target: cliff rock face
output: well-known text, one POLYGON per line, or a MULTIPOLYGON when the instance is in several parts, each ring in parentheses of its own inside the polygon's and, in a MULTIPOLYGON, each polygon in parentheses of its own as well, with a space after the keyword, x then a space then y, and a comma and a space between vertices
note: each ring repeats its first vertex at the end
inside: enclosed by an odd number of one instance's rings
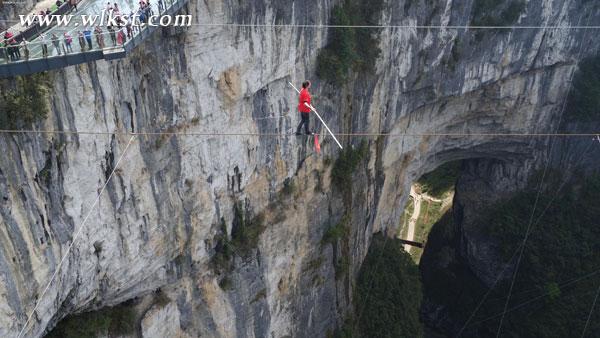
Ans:
POLYGON ((27 13, 35 6, 38 1, 36 0, 23 0, 21 1, 0 1, 0 32, 4 31, 15 24, 17 23, 11 20, 18 20, 18 15, 21 14, 27 13))
MULTIPOLYGON (((549 132, 558 121, 571 75, 578 61, 599 46, 598 36, 585 30, 569 29, 490 31, 480 40, 464 29, 424 29, 386 28, 379 31, 381 54, 373 74, 355 74, 342 88, 314 80, 315 103, 334 131, 348 133, 388 133, 392 135, 363 137, 368 143, 368 155, 354 175, 351 197, 331 184, 329 159, 337 156, 335 142, 323 135, 323 155, 315 154, 307 138, 289 136, 297 121, 295 92, 286 84, 314 77, 317 51, 327 43, 327 30, 312 28, 245 28, 226 26, 194 26, 184 30, 167 29, 154 35, 134 56, 124 60, 71 67, 55 73, 52 113, 39 129, 78 132, 107 132, 116 134, 17 134, 0 136, 0 223, 0 336, 16 336, 38 299, 39 305, 25 336, 40 337, 66 315, 121 303, 129 299, 149 297, 159 288, 168 296, 166 306, 148 305, 141 313, 139 333, 144 336, 294 337, 323 336, 350 310, 352 280, 366 252, 372 232, 396 229, 412 181, 446 161, 470 158, 492 158, 525 173, 539 164, 532 159, 547 148, 546 139, 493 136, 443 136, 430 134, 456 134, 549 132), (234 253, 232 271, 227 272, 227 288, 211 262, 224 223, 229 237, 236 223, 236 205, 251 218, 260 214, 265 226, 250 254, 234 253), (322 244, 324 231, 350 213, 350 235, 344 245, 322 244), (47 292, 42 293, 120 157, 124 156, 47 292), (192 135, 123 135, 132 132, 164 132, 197 133, 192 135), (347 271, 336 271, 334 261, 345 255, 350 263, 347 271)), ((197 22, 326 24, 334 2, 312 1, 206 1, 190 3, 188 9, 197 22)), ((421 1, 390 1, 380 16, 381 25, 467 25, 472 3, 448 1, 430 7, 421 1)), ((517 23, 523 25, 571 26, 597 22, 600 16, 589 1, 531 0, 517 23)), ((361 137, 342 137, 346 147, 358 146, 361 137)))

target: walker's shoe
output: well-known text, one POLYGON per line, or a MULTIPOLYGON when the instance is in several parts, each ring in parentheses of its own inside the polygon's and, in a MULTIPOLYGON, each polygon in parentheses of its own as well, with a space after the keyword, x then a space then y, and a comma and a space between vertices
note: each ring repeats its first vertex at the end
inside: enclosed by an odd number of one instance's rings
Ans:
POLYGON ((302 135, 301 132, 297 132, 299 131, 295 132, 295 135, 298 136, 302 135))
POLYGON ((306 135, 314 135, 314 133, 313 132, 310 132, 306 133, 306 135))

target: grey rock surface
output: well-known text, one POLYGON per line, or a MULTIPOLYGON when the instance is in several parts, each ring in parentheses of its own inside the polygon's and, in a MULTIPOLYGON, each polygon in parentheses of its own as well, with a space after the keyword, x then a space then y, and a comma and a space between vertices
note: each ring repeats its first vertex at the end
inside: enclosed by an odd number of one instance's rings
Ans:
MULTIPOLYGON (((162 289, 172 301, 163 308, 148 308, 140 322, 142 336, 208 337, 321 337, 336 326, 350 309, 352 284, 374 232, 396 230, 412 181, 444 162, 457 159, 488 158, 503 162, 522 180, 547 149, 547 139, 482 135, 465 137, 438 134, 532 133, 554 131, 562 112, 562 104, 578 60, 594 53, 599 45, 599 35, 580 29, 530 29, 488 32, 483 40, 474 42, 473 33, 460 29, 425 29, 385 28, 379 33, 382 52, 373 74, 356 74, 342 88, 314 80, 315 104, 334 131, 346 133, 385 133, 389 136, 367 137, 370 152, 355 174, 352 197, 346 201, 329 179, 331 168, 323 159, 335 157, 338 150, 330 138, 322 134, 323 155, 314 154, 310 140, 288 136, 297 123, 295 92, 286 84, 314 77, 317 51, 326 44, 327 30, 311 28, 245 28, 226 26, 194 26, 184 30, 166 29, 154 35, 134 56, 122 61, 90 63, 55 72, 52 112, 40 129, 78 131, 264 134, 260 136, 239 135, 137 136, 126 154, 122 153, 130 138, 124 135, 54 134, 1 135, 0 140, 0 244, 0 337, 15 337, 38 300, 40 304, 26 332, 27 337, 40 337, 66 315, 117 304, 162 289), (224 291, 210 263, 223 218, 230 234, 235 203, 241 203, 253 214, 264 212, 266 228, 250 258, 235 256, 230 289, 224 291), (45 296, 39 297, 121 154, 125 157, 45 296), (344 210, 351 210, 349 250, 320 243, 325 229, 341 220, 344 210), (336 279, 333 258, 347 254, 351 265, 346 276, 336 279), (280 192, 289 178, 299 187, 292 197, 282 197, 280 192), (453 67, 448 64, 455 43, 461 54, 453 67)), ((191 2, 188 8, 198 22, 325 24, 335 1, 209 1, 191 2)), ((405 1, 389 1, 379 20, 382 25, 467 25, 472 2, 447 1, 432 6, 421 3, 405 6, 405 1)), ((592 2, 531 0, 518 25, 572 26, 598 23, 600 15, 592 2)), ((345 147, 358 146, 362 138, 343 136, 345 147)))

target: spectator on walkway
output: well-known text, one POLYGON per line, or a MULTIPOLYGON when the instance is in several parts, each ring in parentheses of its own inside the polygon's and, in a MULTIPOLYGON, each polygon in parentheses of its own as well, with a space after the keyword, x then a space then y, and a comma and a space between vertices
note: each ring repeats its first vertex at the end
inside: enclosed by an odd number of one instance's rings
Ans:
POLYGON ((72 53, 73 51, 71 44, 72 44, 72 37, 68 32, 64 32, 64 41, 66 48, 65 54, 66 53, 72 53))
POLYGON ((29 43, 24 37, 21 42, 21 47, 23 50, 24 55, 25 59, 25 60, 29 60, 29 58, 30 52, 28 47, 29 43))
POLYGON ((47 38, 45 33, 41 33, 40 36, 40 40, 42 48, 42 54, 44 58, 48 56, 47 38))
POLYGON ((85 39, 83 33, 84 32, 79 31, 78 34, 78 40, 80 47, 80 51, 83 52, 85 51, 85 39))
POLYGON ((13 47, 10 45, 9 41, 5 39, 4 42, 6 50, 7 55, 8 57, 7 62, 15 61, 14 60, 15 58, 14 51, 13 47))
MULTIPOLYGON (((7 62, 10 58, 9 59, 8 43, 7 39, 3 37, 0 37, 0 42, 2 45, 4 51, 4 55, 7 60, 7 62)), ((0 55, 2 55, 1 53, 0 55)))
POLYGON ((117 35, 117 44, 119 45, 123 45, 124 41, 123 43, 123 37, 121 33, 121 30, 118 30, 117 35))
POLYGON ((13 33, 7 31, 4 36, 5 41, 5 45, 8 47, 9 59, 13 61, 20 59, 20 53, 19 49, 18 44, 13 33))
POLYGON ((159 13, 162 13, 165 9, 164 4, 162 0, 158 0, 158 3, 159 13))
POLYGON ((52 33, 52 38, 51 36, 52 44, 54 45, 56 52, 57 50, 58 55, 62 55, 62 53, 60 47, 60 42, 58 36, 54 33, 52 33))
POLYGON ((107 28, 108 31, 112 42, 113 47, 114 46, 116 46, 116 40, 115 31, 111 24, 107 28))
POLYGON ((4 59, 8 61, 7 58, 7 54, 4 41, 0 41, 0 59, 4 59))
POLYGON ((75 9, 73 10, 76 11, 77 11, 77 4, 78 0, 69 0, 69 1, 71 8, 75 9))
POLYGON ((95 30, 96 40, 98 45, 100 49, 104 49, 105 47, 103 34, 102 29, 100 26, 96 26, 95 30))
POLYGON ((15 40, 13 40, 13 46, 17 62, 19 60, 21 60, 21 55, 20 44, 15 40))
POLYGON ((12 46, 15 59, 15 61, 19 60, 21 59, 21 55, 18 41, 14 38, 13 37, 10 41, 10 42, 12 46))
POLYGON ((129 15, 128 20, 132 30, 132 37, 138 31, 139 27, 138 28, 139 23, 139 19, 132 11, 129 15))
POLYGON ((132 25, 131 21, 128 21, 126 27, 127 32, 127 36, 130 40, 132 37, 132 25))
POLYGON ((91 50, 93 49, 92 40, 92 33, 90 28, 89 27, 85 27, 87 28, 83 32, 88 45, 88 49, 91 50))
POLYGON ((126 43, 128 41, 127 32, 126 28, 122 26, 121 31, 123 35, 123 42, 126 43))

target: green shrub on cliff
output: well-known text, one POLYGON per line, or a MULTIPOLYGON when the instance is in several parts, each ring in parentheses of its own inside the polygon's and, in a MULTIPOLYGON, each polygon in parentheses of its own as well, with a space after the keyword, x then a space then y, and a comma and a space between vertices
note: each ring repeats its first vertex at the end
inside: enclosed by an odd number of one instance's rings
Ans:
POLYGON ((221 219, 220 227, 220 231, 215 237, 216 246, 215 247, 215 253, 212 258, 211 261, 213 268, 218 272, 228 272, 231 267, 231 260, 234 254, 234 249, 228 237, 227 228, 224 219, 221 219))
POLYGON ((31 75, 15 77, 10 83, 4 83, 0 95, 0 129, 21 129, 28 128, 33 124, 45 119, 49 110, 48 101, 51 85, 51 79, 48 73, 39 73, 31 75))
POLYGON ((448 162, 440 166, 433 171, 425 174, 421 177, 417 183, 421 186, 422 192, 438 198, 442 198, 444 193, 453 188, 456 182, 460 170, 461 162, 459 161, 451 161, 453 162, 448 162))
POLYGON ((473 4, 471 25, 476 26, 508 26, 516 23, 520 16, 526 8, 526 2, 522 0, 499 1, 497 0, 475 0, 473 4))
MULTIPOLYGON (((593 298, 600 284, 600 254, 600 229, 598 225, 600 214, 600 175, 585 176, 581 175, 564 185, 560 184, 564 176, 551 174, 546 176, 545 185, 539 196, 536 184, 482 213, 481 227, 489 230, 489 237, 493 238, 502 256, 501 261, 507 262, 522 242, 527 228, 532 226, 521 261, 501 333, 508 337, 570 337, 574 333, 581 334, 591 307, 593 298), (535 204, 537 210, 531 219, 535 204)), ((428 242, 426 264, 440 264, 436 267, 422 267, 427 298, 435 303, 444 305, 448 312, 440 315, 448 318, 448 322, 461 327, 467 320, 489 290, 477 279, 470 269, 459 260, 454 260, 449 264, 441 264, 443 251, 434 249, 445 245, 438 243, 441 232, 437 230, 439 225, 452 229, 457 227, 453 224, 453 217, 449 217, 435 225, 428 242)), ((512 275, 508 274, 489 295, 463 332, 462 337, 480 337, 495 336, 504 307, 512 275)), ((591 336, 600 331, 600 311, 594 311, 589 323, 588 332, 591 336)), ((445 333, 454 336, 456 327, 445 333)))
POLYGON ((358 166, 368 153, 368 146, 367 142, 363 140, 357 148, 347 147, 341 151, 339 156, 335 162, 331 172, 331 178, 333 185, 342 191, 348 191, 352 184, 352 176, 358 166))
POLYGON ((569 94, 566 112, 569 120, 575 120, 585 122, 600 118, 600 55, 583 59, 579 64, 579 66, 573 78, 572 87, 569 94))
POLYGON ((252 217, 250 211, 245 207, 241 201, 234 204, 234 218, 232 222, 231 239, 228 235, 227 228, 224 218, 221 219, 219 231, 213 240, 215 244, 215 252, 211 259, 211 264, 214 271, 223 276, 220 283, 224 289, 228 289, 231 285, 231 281, 228 277, 228 273, 233 269, 233 261, 234 255, 246 259, 257 247, 260 236, 265 229, 265 223, 264 214, 260 213, 252 217))
POLYGON ((245 210, 241 203, 236 203, 234 207, 234 217, 231 235, 231 243, 235 249, 240 254, 247 255, 258 246, 259 237, 265 229, 264 220, 264 214, 259 214, 253 217, 250 214, 248 210, 245 210))
MULTIPOLYGON (((508 1, 504 0, 475 0, 473 4, 471 24, 473 26, 510 26, 515 24, 523 12, 525 11, 527 4, 524 0, 512 0, 508 1)), ((483 29, 475 31, 475 38, 480 41, 486 33, 492 30, 481 30, 483 29)), ((501 32, 508 32, 509 30, 504 29, 497 31, 501 32)))
MULTIPOLYGON (((342 27, 330 28, 327 46, 319 51, 317 59, 317 75, 321 78, 338 85, 345 81, 350 70, 354 69, 358 71, 369 71, 373 69, 376 60, 380 54, 378 34, 378 30, 367 28, 362 29, 342 27)), ((383 0, 344 0, 341 5, 337 5, 332 9, 330 24, 338 26, 376 25, 384 3, 383 0)))
POLYGON ((418 268, 408 253, 404 251, 402 243, 398 239, 392 238, 386 238, 380 234, 375 234, 366 257, 360 269, 356 285, 354 302, 355 312, 359 315, 357 324, 360 337, 405 337, 410 338, 423 336, 423 328, 419 318, 419 314, 422 298, 420 275, 418 268))
MULTIPOLYGON (((358 57, 356 51, 355 31, 351 28, 334 28, 330 34, 329 44, 319 52, 317 60, 317 75, 333 83, 340 84, 345 78, 352 65, 358 57)), ((349 15, 343 6, 335 6, 332 12, 331 24, 340 26, 353 25, 349 15)))
POLYGON ((80 338, 84 337, 88 338, 101 337, 111 337, 129 335, 133 333, 135 329, 135 309, 133 305, 126 303, 117 306, 104 308, 97 311, 87 312, 69 316, 59 322, 55 328, 46 335, 46 338, 80 338))
POLYGON ((346 213, 338 223, 334 225, 329 227, 325 232, 321 241, 322 245, 329 244, 333 244, 338 240, 347 236, 349 232, 348 226, 350 221, 350 216, 346 213))
MULTIPOLYGON (((530 336, 534 334, 541 337, 561 336, 565 337, 582 330, 591 305, 590 297, 600 285, 600 276, 596 273, 600 263, 600 230, 597 223, 600 218, 600 175, 584 178, 579 178, 566 184, 556 198, 556 188, 560 183, 562 176, 558 174, 556 179, 547 179, 551 188, 544 189, 538 198, 536 212, 533 219, 532 228, 515 283, 515 294, 510 306, 526 302, 535 296, 542 295, 540 301, 514 311, 507 318, 504 333, 513 336, 530 336), (533 288, 538 291, 533 294, 522 295, 519 291, 533 288), (572 284, 565 284, 564 281, 575 280, 584 276, 589 276, 572 284), (527 315, 535 309, 535 314, 527 315)), ((500 240, 502 251, 507 261, 524 237, 537 195, 537 189, 530 189, 517 195, 495 209, 488 219, 493 236, 500 240)), ((600 332, 600 313, 596 313, 587 332, 600 332)), ((488 325, 493 326, 496 321, 491 321, 488 325)))

